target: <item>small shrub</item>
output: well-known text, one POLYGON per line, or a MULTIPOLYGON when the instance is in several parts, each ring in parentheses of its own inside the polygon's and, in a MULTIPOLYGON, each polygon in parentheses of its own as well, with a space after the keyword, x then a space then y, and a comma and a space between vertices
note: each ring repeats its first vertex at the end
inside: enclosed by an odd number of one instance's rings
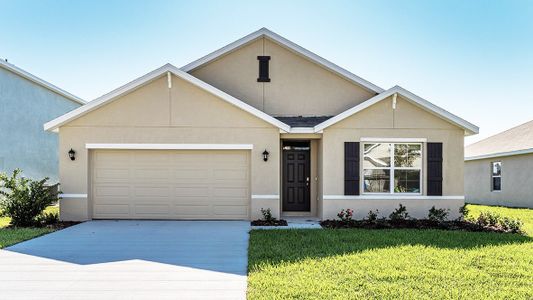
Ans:
POLYGON ((428 216, 428 220, 436 222, 442 222, 446 220, 448 216, 449 212, 449 210, 447 209, 436 209, 434 205, 429 211, 428 216))
POLYGON ((468 204, 465 203, 464 205, 460 207, 459 212, 461 214, 462 218, 463 219, 465 220, 469 218, 469 210, 467 206, 468 204))
POLYGON ((261 213, 263 217, 263 220, 267 222, 274 222, 277 220, 272 215, 271 209, 269 208, 265 209, 261 208, 261 213))
POLYGON ((371 223, 375 223, 378 219, 379 210, 375 209, 377 210, 375 212, 371 210, 370 210, 365 219, 366 221, 371 223))
POLYGON ((36 221, 40 224, 45 225, 50 225, 57 224, 59 221, 59 214, 56 212, 46 212, 36 217, 36 221))
POLYGON ((488 226, 495 227, 500 223, 501 217, 501 216, 495 213, 488 211, 481 211, 476 221, 477 224, 481 226, 488 226))
POLYGON ((341 221, 347 223, 352 221, 353 215, 353 210, 351 209, 342 209, 337 215, 341 221))
POLYGON ((3 216, 11 217, 11 224, 15 226, 20 226, 22 227, 35 225, 37 216, 41 214, 45 208, 58 200, 58 194, 56 190, 45 185, 48 178, 40 180, 33 180, 19 176, 21 169, 15 169, 10 177, 4 173, 0 173, 0 211, 3 216))
POLYGON ((408 220, 410 218, 407 212, 407 210, 405 206, 403 206, 400 202, 399 206, 400 207, 396 209, 389 215, 389 219, 393 222, 408 220))
POLYGON ((504 217, 500 219, 500 226, 501 226, 503 230, 508 231, 514 233, 521 233, 522 231, 523 224, 520 220, 507 217, 504 217))

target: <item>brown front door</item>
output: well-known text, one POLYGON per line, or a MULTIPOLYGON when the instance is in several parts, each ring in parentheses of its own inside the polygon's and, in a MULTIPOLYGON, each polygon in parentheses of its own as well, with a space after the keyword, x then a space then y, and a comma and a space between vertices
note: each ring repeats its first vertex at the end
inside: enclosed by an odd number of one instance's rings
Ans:
POLYGON ((283 147, 283 211, 310 211, 310 151, 309 142, 284 142, 283 147))

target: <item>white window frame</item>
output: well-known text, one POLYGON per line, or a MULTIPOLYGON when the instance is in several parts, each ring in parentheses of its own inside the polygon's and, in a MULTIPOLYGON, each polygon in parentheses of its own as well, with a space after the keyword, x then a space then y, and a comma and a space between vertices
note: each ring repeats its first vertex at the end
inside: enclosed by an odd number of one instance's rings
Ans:
POLYGON ((501 161, 491 161, 490 168, 490 176, 491 174, 490 180, 490 184, 491 192, 499 193, 502 189, 502 176, 503 166, 501 161), (493 172, 494 165, 495 163, 499 163, 500 165, 500 175, 494 175, 493 172), (495 190, 494 187, 494 178, 500 178, 500 188, 499 190, 495 190))
POLYGON ((361 147, 361 166, 360 170, 361 186, 361 194, 372 195, 409 195, 418 196, 423 194, 423 182, 424 160, 425 158, 424 143, 420 142, 397 142, 392 139, 390 139, 394 142, 388 141, 388 142, 383 139, 379 139, 378 141, 372 141, 368 140, 363 142, 363 147, 361 147), (364 173, 365 169, 364 164, 364 150, 366 144, 388 144, 392 146, 392 151, 390 151, 390 157, 391 163, 390 167, 384 167, 368 168, 365 170, 390 170, 389 193, 373 192, 365 192, 365 182, 364 173), (421 153, 421 164, 420 168, 414 167, 395 167, 394 152, 395 146, 396 144, 419 145, 421 153), (419 182, 420 192, 416 193, 409 192, 405 193, 397 192, 394 191, 394 177, 396 169, 401 170, 420 170, 420 175, 419 182))

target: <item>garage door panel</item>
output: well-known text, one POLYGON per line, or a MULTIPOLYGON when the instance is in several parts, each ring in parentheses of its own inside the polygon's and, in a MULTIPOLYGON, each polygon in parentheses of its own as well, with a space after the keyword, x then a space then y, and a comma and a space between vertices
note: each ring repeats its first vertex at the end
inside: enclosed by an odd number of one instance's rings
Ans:
POLYGON ((249 182, 249 153, 245 151, 189 151, 167 150, 97 150, 93 153, 92 168, 92 183, 93 218, 169 219, 248 219, 250 195, 249 182))
POLYGON ((235 217, 242 216, 240 217, 247 216, 248 211, 248 207, 243 205, 213 205, 213 210, 216 216, 233 216, 235 217))
POLYGON ((136 197, 149 198, 155 198, 162 197, 167 198, 171 195, 170 191, 171 191, 169 186, 135 186, 134 189, 134 194, 136 197))
POLYGON ((94 182, 97 183, 123 182, 129 182, 129 174, 130 170, 123 168, 114 168, 111 166, 106 168, 98 168, 94 169, 94 182))
POLYGON ((107 186, 97 185, 93 190, 93 195, 95 198, 108 197, 129 197, 130 195, 130 187, 128 186, 118 186, 110 185, 112 186, 107 186))
POLYGON ((119 204, 115 203, 116 204, 95 204, 94 207, 94 214, 97 214, 102 216, 103 217, 107 216, 105 215, 112 216, 121 216, 126 217, 130 215, 130 205, 127 203, 123 204, 119 204))

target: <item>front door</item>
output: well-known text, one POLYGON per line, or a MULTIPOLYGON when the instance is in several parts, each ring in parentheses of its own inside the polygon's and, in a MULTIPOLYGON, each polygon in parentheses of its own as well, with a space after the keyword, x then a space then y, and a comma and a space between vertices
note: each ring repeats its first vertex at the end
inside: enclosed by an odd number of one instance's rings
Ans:
POLYGON ((310 212, 310 151, 309 142, 295 142, 285 141, 283 145, 283 211, 287 211, 310 212))

